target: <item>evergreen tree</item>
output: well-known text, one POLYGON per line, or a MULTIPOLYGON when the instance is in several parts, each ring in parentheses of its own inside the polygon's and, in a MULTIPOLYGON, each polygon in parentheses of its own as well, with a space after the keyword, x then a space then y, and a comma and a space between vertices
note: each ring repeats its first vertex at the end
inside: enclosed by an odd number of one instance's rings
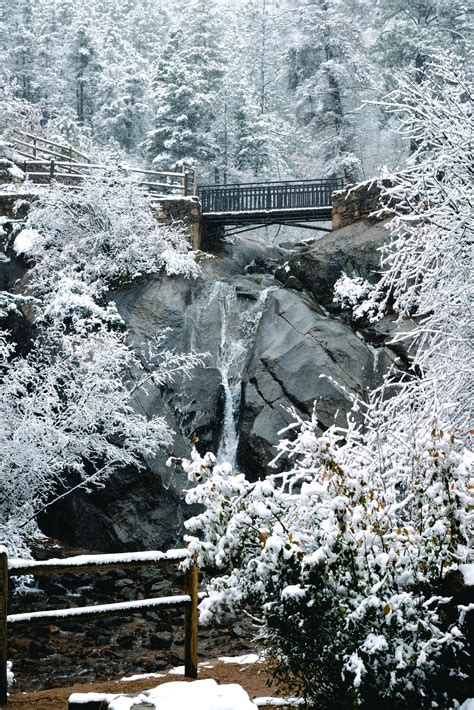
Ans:
POLYGON ((213 124, 218 103, 218 89, 222 71, 223 52, 219 42, 216 17, 211 0, 195 0, 187 6, 182 29, 174 30, 158 64, 154 82, 155 98, 155 109, 154 128, 149 132, 146 143, 147 152, 153 164, 176 168, 184 163, 208 167, 217 163, 219 150, 214 135, 213 124))
POLYGON ((82 125, 90 123, 94 113, 99 70, 98 55, 94 39, 87 23, 80 23, 74 32, 69 55, 69 63, 72 74, 75 97, 76 114, 78 123, 82 125))
POLYGON ((356 21, 355 12, 360 11, 355 2, 349 4, 349 0, 317 0, 309 6, 301 5, 298 11, 298 24, 299 32, 287 56, 289 88, 296 100, 296 116, 299 123, 309 135, 321 166, 322 174, 329 177, 341 176, 351 183, 361 177, 361 161, 354 148, 356 144, 356 126, 352 113, 359 103, 369 80, 368 57, 362 42, 361 26, 356 21))
POLYGON ((98 108, 94 120, 95 133, 104 143, 112 139, 124 150, 131 152, 143 141, 145 135, 147 114, 147 95, 148 75, 143 61, 128 41, 124 41, 119 33, 112 31, 107 36, 101 55, 101 63, 103 70, 100 75, 97 90, 97 102, 98 108))
POLYGON ((423 81, 425 62, 436 52, 443 48, 465 52, 469 43, 470 17, 472 10, 464 0, 377 0, 377 20, 378 38, 374 48, 375 58, 391 71, 411 66, 417 68, 417 82, 423 81))

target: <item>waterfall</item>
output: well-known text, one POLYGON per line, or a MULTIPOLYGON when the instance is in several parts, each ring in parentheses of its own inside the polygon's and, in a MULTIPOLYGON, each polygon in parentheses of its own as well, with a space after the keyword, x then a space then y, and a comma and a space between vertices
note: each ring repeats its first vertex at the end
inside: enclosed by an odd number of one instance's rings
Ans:
POLYGON ((209 302, 218 302, 220 323, 220 339, 216 356, 216 366, 219 371, 224 395, 224 407, 221 439, 219 445, 217 456, 219 462, 228 461, 235 468, 236 457, 239 438, 238 431, 242 378, 248 354, 252 346, 255 333, 257 329, 268 290, 263 290, 257 302, 249 308, 242 309, 242 302, 238 301, 236 288, 228 283, 219 281, 214 284, 209 295, 209 302))
POLYGON ((217 298, 219 302, 220 316, 220 342, 217 363, 224 392, 224 412, 222 434, 217 457, 219 462, 226 461, 233 465, 235 464, 238 443, 237 420, 240 403, 240 397, 242 370, 245 361, 246 351, 245 343, 239 336, 238 330, 234 328, 232 306, 237 300, 237 295, 234 287, 222 282, 217 282, 214 286, 211 298, 217 298))

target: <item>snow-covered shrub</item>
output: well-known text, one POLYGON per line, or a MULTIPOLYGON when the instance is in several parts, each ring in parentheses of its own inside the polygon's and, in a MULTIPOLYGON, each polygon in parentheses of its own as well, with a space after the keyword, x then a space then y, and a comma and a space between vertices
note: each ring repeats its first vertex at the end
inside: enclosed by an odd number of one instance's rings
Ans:
MULTIPOLYGON (((191 479, 205 479, 187 494, 187 502, 205 505, 205 511, 188 521, 190 548, 196 552, 200 564, 220 568, 225 573, 209 582, 209 597, 201 603, 201 622, 223 621, 247 606, 260 611, 270 654, 276 661, 277 674, 319 708, 375 707, 385 701, 393 708, 445 706, 449 674, 461 676, 464 637, 458 623, 446 621, 440 587, 446 573, 469 558, 469 470, 463 454, 463 444, 454 433, 435 422, 416 438, 414 451, 405 438, 404 456, 397 446, 390 426, 365 432, 350 421, 347 430, 332 428, 318 437, 316 416, 309 422, 297 421, 296 440, 283 439, 279 445, 279 455, 289 460, 284 472, 252 484, 225 465, 213 467, 212 456, 202 460, 195 454, 185 466, 191 479)), ((375 401, 367 413, 367 418, 381 403, 375 401)))
POLYGON ((3 134, 6 139, 8 139, 9 132, 13 129, 17 128, 28 131, 41 132, 41 126, 42 112, 39 106, 19 97, 16 94, 13 87, 0 83, 0 139, 3 134))
POLYGON ((28 357, 16 356, 13 339, 10 333, 0 329, 0 538, 13 554, 28 554, 28 539, 37 533, 36 515, 59 495, 68 495, 72 490, 102 485, 109 475, 122 467, 142 468, 144 458, 171 444, 172 433, 162 416, 147 419, 133 408, 131 394, 151 380, 159 387, 167 383, 177 374, 189 376, 191 369, 202 360, 193 354, 180 355, 163 349, 163 334, 150 334, 148 348, 144 342, 140 362, 127 342, 123 324, 113 303, 107 301, 109 290, 144 273, 164 272, 193 277, 199 270, 183 232, 177 227, 163 227, 156 222, 139 186, 90 179, 76 192, 54 184, 30 208, 25 226, 16 236, 12 247, 30 263, 27 284, 31 296, 0 293, 0 318, 24 304, 39 330, 28 357))
MULTIPOLYGON (((139 371, 139 366, 123 335, 102 328, 88 337, 49 335, 51 344, 34 351, 27 358, 10 358, 0 374, 0 478, 2 485, 0 504, 0 532, 3 542, 14 553, 23 546, 22 540, 36 531, 34 515, 58 494, 79 484, 88 487, 100 485, 113 471, 125 466, 142 467, 143 457, 153 454, 172 442, 172 433, 164 419, 158 416, 148 419, 134 410, 130 401, 130 389, 133 384, 127 385, 130 370, 139 371)), ((163 369, 159 377, 167 376, 163 369)))
POLYGON ((115 286, 143 275, 164 271, 169 275, 182 275, 194 278, 198 273, 198 266, 182 227, 159 224, 153 216, 149 202, 137 184, 111 180, 89 179, 78 190, 72 191, 62 185, 54 184, 41 194, 40 199, 31 205, 24 229, 17 234, 13 245, 16 252, 24 256, 32 265, 29 274, 29 289, 44 301, 45 315, 59 317, 62 310, 67 318, 74 310, 87 313, 103 306, 106 293, 115 286))
POLYGON ((363 278, 355 276, 350 278, 344 271, 334 285, 334 294, 333 301, 338 304, 344 309, 351 309, 353 317, 357 320, 367 318, 373 315, 374 304, 368 301, 369 296, 373 293, 373 285, 363 278))

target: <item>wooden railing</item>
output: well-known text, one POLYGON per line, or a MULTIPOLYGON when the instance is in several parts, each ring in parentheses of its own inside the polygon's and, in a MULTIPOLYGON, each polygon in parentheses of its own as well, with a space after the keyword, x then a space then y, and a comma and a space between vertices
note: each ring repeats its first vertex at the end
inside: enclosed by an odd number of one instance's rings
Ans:
POLYGON ((15 151, 23 159, 19 164, 29 179, 36 183, 61 182, 71 187, 79 185, 84 178, 95 172, 100 172, 118 177, 137 177, 138 184, 145 188, 149 195, 158 199, 163 199, 176 195, 187 196, 196 194, 196 176, 193 167, 183 164, 181 172, 174 172, 143 170, 122 165, 95 164, 85 155, 71 146, 55 142, 18 130, 8 138, 15 151))
POLYGON ((47 161, 35 160, 25 160, 20 164, 27 178, 38 184, 47 183, 57 181, 72 187, 78 186, 87 177, 94 172, 100 172, 104 175, 112 176, 116 179, 127 178, 143 175, 143 179, 136 179, 137 184, 144 188, 148 195, 157 199, 165 199, 169 197, 194 195, 194 189, 193 170, 184 165, 181 173, 160 171, 160 172, 144 170, 122 166, 105 165, 97 164, 73 163, 51 160, 47 161), (163 178, 169 180, 164 183, 163 178), (169 193, 165 194, 166 189, 169 193))
POLYGON ((343 180, 338 178, 330 179, 239 184, 220 186, 215 185, 199 186, 198 193, 202 207, 203 214, 220 213, 242 213, 326 208, 332 205, 332 192, 343 188, 343 180))
POLYGON ((9 141, 15 145, 15 149, 21 156, 29 158, 47 158, 51 157, 66 160, 71 163, 91 162, 88 156, 69 145, 61 144, 21 130, 16 128, 14 133, 10 136, 9 141))
POLYGON ((4 547, 0 551, 0 706, 7 706, 7 653, 8 627, 20 623, 50 620, 60 624, 61 620, 80 616, 82 618, 105 614, 126 615, 152 608, 157 609, 184 608, 185 647, 184 651, 185 675, 191 678, 197 678, 198 602, 201 596, 198 592, 198 568, 186 549, 172 550, 165 552, 143 552, 120 554, 96 555, 84 555, 61 559, 52 559, 45 561, 35 561, 19 559, 9 559, 4 547), (177 563, 189 559, 190 561, 184 575, 184 594, 167 597, 160 597, 124 602, 56 610, 35 611, 17 614, 8 614, 8 596, 9 578, 21 576, 73 573, 154 566, 161 566, 167 563, 177 563))

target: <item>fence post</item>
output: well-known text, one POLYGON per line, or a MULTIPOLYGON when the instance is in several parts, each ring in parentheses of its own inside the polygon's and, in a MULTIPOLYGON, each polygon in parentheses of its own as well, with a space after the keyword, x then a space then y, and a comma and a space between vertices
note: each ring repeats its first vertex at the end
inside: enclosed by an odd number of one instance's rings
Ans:
POLYGON ((35 136, 33 139, 33 157, 36 158, 37 156, 37 140, 35 136))
POLYGON ((8 592, 8 559, 6 547, 0 546, 0 706, 7 706, 7 614, 8 592))
POLYGON ((54 159, 51 159, 50 162, 49 181, 53 180, 54 176, 55 163, 54 159))
POLYGON ((198 567, 195 561, 185 572, 185 593, 191 597, 191 605, 185 608, 185 617, 184 621, 185 631, 185 677, 197 678, 198 672, 198 567))
POLYGON ((70 164, 69 169, 69 173, 72 173, 73 152, 73 149, 71 145, 69 148, 69 160, 70 164))
POLYGON ((183 184, 184 196, 188 196, 188 173, 185 164, 183 164, 182 167, 183 180, 183 184))

